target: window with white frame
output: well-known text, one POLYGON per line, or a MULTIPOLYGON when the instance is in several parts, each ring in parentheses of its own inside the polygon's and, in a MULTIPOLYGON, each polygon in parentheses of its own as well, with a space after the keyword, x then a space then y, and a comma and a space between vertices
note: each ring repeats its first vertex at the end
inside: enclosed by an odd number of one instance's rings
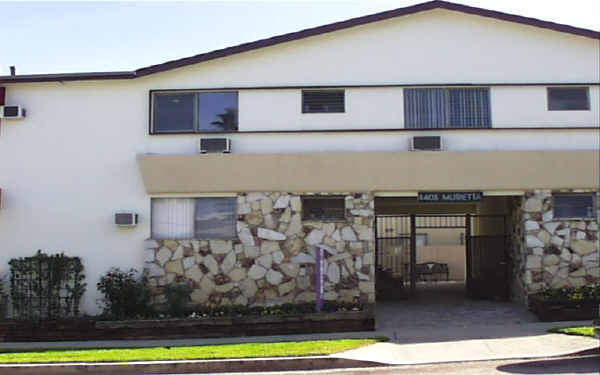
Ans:
POLYGON ((151 198, 151 237, 155 239, 190 239, 194 238, 205 239, 232 239, 236 237, 236 222, 237 218, 236 205, 236 197, 224 197, 214 198, 151 198))
POLYGON ((595 216, 595 198, 594 194, 555 194, 553 197, 553 217, 557 219, 593 219, 595 216))
POLYGON ((489 88, 485 87, 479 88, 407 88, 403 89, 404 103, 404 119, 406 128, 491 128, 491 118, 489 88))

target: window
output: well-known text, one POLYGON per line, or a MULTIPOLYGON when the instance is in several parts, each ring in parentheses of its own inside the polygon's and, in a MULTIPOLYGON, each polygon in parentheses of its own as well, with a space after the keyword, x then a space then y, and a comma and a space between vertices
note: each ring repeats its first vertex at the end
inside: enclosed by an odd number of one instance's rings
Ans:
POLYGON ((238 92, 156 92, 152 94, 153 100, 153 120, 152 128, 154 133, 179 133, 202 132, 233 132, 238 130, 238 92))
POLYGON ((302 197, 302 210, 303 214, 302 216, 303 220, 335 221, 345 220, 345 201, 343 196, 310 196, 308 197, 302 197))
POLYGON ((489 92, 489 88, 407 88, 403 90, 404 96, 404 119, 406 128, 491 128, 491 122, 489 92))
POLYGON ((302 113, 341 113, 345 111, 345 97, 344 90, 304 90, 302 93, 302 113))
POLYGON ((550 87, 547 89, 548 97, 548 110, 590 110, 589 93, 589 89, 586 87, 550 87))
POLYGON ((595 209, 594 194, 558 194, 553 196, 553 212, 554 218, 562 219, 567 218, 573 219, 574 218, 592 219, 595 217, 594 213, 595 209))
POLYGON ((180 239, 201 238, 232 239, 236 237, 236 198, 225 197, 227 198, 152 198, 151 205, 152 214, 151 234, 153 239, 180 239))

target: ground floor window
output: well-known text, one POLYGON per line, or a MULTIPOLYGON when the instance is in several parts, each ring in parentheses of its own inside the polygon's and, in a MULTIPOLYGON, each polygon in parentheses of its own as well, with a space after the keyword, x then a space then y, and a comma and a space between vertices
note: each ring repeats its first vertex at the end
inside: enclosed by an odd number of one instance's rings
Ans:
POLYGON ((302 196, 302 204, 303 220, 341 221, 345 220, 345 198, 342 196, 302 196))
POLYGON ((224 197, 210 198, 152 198, 151 207, 151 236, 155 239, 186 239, 190 238, 217 239, 231 239, 236 237, 236 197, 224 197))
POLYGON ((555 194, 553 197, 553 217, 561 219, 593 219, 595 207, 594 196, 593 194, 555 194))

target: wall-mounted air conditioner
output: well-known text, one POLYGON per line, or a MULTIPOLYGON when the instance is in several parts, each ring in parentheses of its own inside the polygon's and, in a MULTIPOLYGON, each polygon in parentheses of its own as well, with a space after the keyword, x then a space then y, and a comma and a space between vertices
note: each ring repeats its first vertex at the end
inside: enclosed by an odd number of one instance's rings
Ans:
POLYGON ((200 141, 200 150, 199 148, 200 153, 231 153, 231 143, 230 139, 226 138, 202 138, 200 141))
POLYGON ((439 151, 443 150, 443 145, 442 140, 440 136, 416 136, 411 138, 410 151, 439 151))
POLYGON ((138 214, 134 213, 116 213, 115 216, 115 224, 120 227, 133 227, 137 225, 138 223, 138 214))
POLYGON ((11 106, 3 105, 5 106, 0 106, 0 118, 5 119, 20 119, 25 117, 26 115, 26 110, 23 108, 19 106, 11 106))

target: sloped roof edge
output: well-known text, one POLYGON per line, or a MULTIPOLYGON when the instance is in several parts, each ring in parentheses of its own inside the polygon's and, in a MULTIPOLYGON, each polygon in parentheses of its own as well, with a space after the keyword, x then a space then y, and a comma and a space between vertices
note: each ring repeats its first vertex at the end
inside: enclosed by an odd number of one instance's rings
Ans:
POLYGON ((551 30, 600 40, 600 32, 528 17, 438 0, 435 0, 410 6, 359 17, 263 39, 196 55, 145 67, 132 71, 108 72, 73 73, 43 74, 7 76, 0 76, 0 83, 39 82, 90 80, 126 79, 131 79, 220 58, 288 42, 375 22, 434 9, 443 9, 492 18, 551 30))

